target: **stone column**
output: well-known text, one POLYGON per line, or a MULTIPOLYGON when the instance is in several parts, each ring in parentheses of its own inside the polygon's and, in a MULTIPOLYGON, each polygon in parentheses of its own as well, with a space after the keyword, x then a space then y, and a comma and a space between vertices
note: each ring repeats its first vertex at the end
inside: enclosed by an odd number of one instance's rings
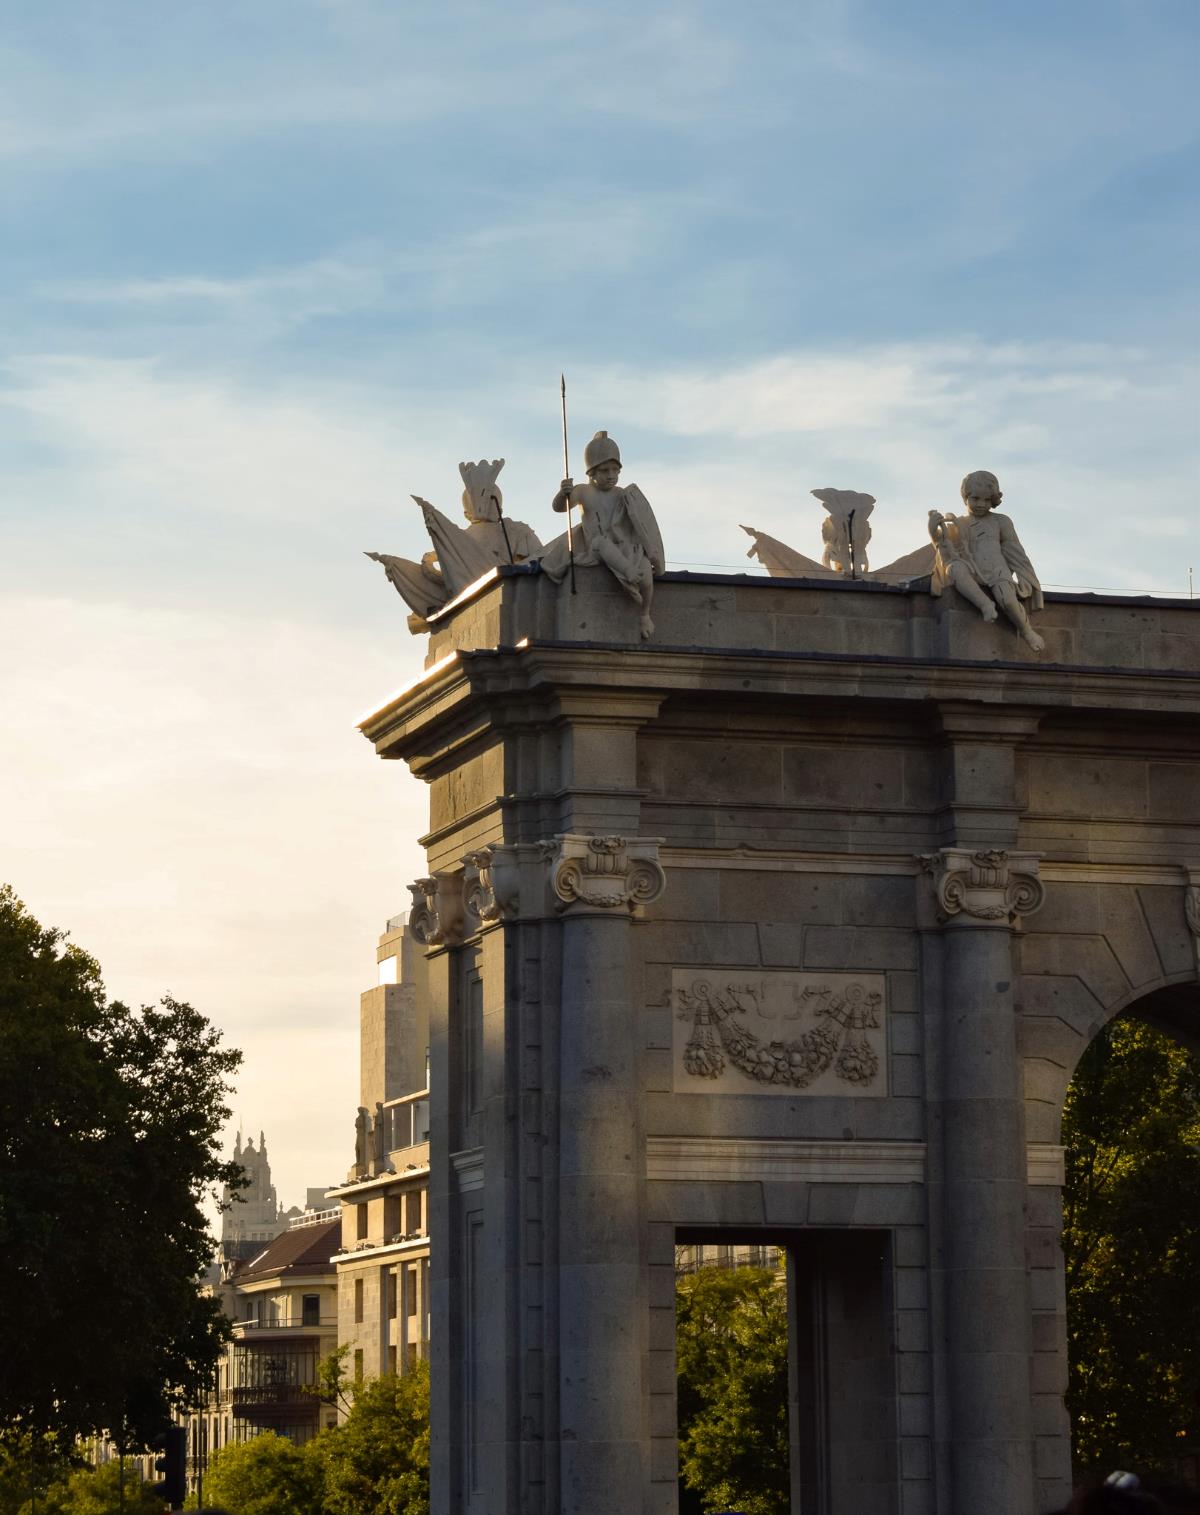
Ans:
POLYGON ((1013 995, 1015 975, 1010 931, 1018 918, 1039 908, 1043 898, 1036 855, 996 849, 947 848, 922 860, 932 876, 934 902, 943 940, 942 1083, 940 1104, 942 1137, 945 1362, 950 1441, 951 1508, 986 1515, 1035 1515, 1030 1392, 1030 1321, 1024 1238, 1024 1209, 1027 1175, 1013 995))
POLYGON ((640 1106, 640 1034, 631 922, 637 907, 659 897, 665 884, 655 840, 572 834, 558 836, 550 861, 551 887, 563 914, 559 1134, 559 1418, 561 1515, 590 1515, 598 1509, 642 1510, 649 1474, 647 1351, 647 1262, 644 1252, 644 1139, 640 1106))

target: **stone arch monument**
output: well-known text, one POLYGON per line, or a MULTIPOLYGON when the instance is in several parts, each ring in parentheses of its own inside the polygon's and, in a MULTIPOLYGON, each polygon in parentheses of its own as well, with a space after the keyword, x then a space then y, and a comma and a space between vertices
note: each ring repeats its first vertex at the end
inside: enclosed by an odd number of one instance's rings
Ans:
POLYGON ((433 1500, 438 1515, 579 1515, 606 1510, 664 1515, 676 1509, 673 1246, 681 1239, 772 1241, 789 1251, 794 1507, 834 1515, 1032 1515, 1064 1501, 1070 1482, 1061 1258, 1059 1108, 1078 1055, 1107 1018, 1131 1008, 1186 1036, 1200 1036, 1200 608, 1188 602, 1045 594, 1036 648, 953 592, 864 580, 656 574, 653 639, 644 639, 621 586, 603 566, 579 567, 577 595, 523 564, 500 568, 430 617, 428 672, 362 724, 380 757, 403 759, 429 786, 428 876, 412 887, 432 1038, 433 1500))

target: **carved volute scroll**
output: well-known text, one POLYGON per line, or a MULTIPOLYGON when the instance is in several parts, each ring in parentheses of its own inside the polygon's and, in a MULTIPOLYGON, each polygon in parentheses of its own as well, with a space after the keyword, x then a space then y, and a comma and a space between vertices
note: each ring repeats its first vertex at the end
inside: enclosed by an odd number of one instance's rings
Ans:
POLYGON ((430 945, 432 937, 437 928, 434 900, 437 881, 431 877, 425 877, 408 886, 413 901, 408 918, 408 932, 417 943, 423 946, 430 945))
POLYGON ((1039 854, 1024 852, 1012 852, 1000 849, 976 850, 965 848, 945 848, 939 852, 920 855, 921 866, 931 874, 940 922, 956 920, 1005 926, 1038 910, 1044 901, 1044 888, 1039 877, 1039 854))
POLYGON ((463 900, 465 921, 464 932, 469 935, 498 919, 500 913, 496 903, 491 879, 492 853, 490 847, 466 853, 464 860, 463 900))
POLYGON ((440 872, 433 876, 420 879, 409 887, 414 902, 408 918, 408 929, 415 941, 424 946, 431 947, 457 944, 462 938, 464 922, 463 876, 461 872, 440 872))
POLYGON ((546 844, 551 886, 559 910, 635 910, 658 899, 665 889, 665 874, 657 858, 661 839, 563 834, 546 844))

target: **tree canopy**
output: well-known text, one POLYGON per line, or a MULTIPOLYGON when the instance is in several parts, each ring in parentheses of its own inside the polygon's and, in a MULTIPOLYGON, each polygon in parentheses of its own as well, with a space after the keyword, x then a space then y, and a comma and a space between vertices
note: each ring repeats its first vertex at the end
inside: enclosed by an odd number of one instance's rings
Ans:
MULTIPOLYGON (((245 1442, 228 1444, 214 1455, 204 1482, 205 1505, 219 1505, 242 1515, 429 1515, 429 1385, 428 1364, 419 1360, 402 1377, 390 1374, 355 1386, 350 1411, 342 1425, 324 1430, 301 1447, 269 1432, 245 1442)), ((326 1360, 327 1380, 337 1391, 341 1381, 339 1354, 326 1360)))
POLYGON ((1080 1470, 1129 1466, 1166 1470, 1200 1443, 1200 1059, 1177 1043, 1142 1023, 1121 1019, 1096 1038, 1081 1059, 1064 1105, 1063 1140, 1066 1147, 1063 1242, 1066 1270, 1070 1371, 1068 1404, 1072 1417, 1075 1459, 1080 1470))
POLYGON ((123 1465, 115 1459, 96 1469, 84 1463, 77 1447, 65 1448, 56 1438, 9 1430, 0 1434, 0 1515, 162 1515, 163 1501, 143 1483, 137 1460, 126 1458, 123 1465))
POLYGON ((219 1033, 192 1006, 170 999, 135 1009, 107 998, 98 964, 57 929, 42 927, 7 886, 0 888, 0 1290, 10 1322, 0 1360, 0 1426, 52 1431, 61 1437, 106 1428, 131 1446, 143 1442, 163 1424, 171 1408, 190 1401, 208 1382, 229 1329, 215 1300, 201 1294, 196 1283, 213 1250, 202 1202, 222 1184, 239 1185, 240 1169, 221 1159, 219 1146, 231 1076, 242 1054, 221 1046, 219 1033))
POLYGON ((265 1432, 243 1442, 230 1442, 215 1455, 204 1480, 204 1504, 231 1510, 240 1515, 321 1515, 323 1508, 323 1469, 308 1447, 300 1447, 273 1432, 265 1432))
POLYGON ((427 1362, 418 1359, 403 1376, 389 1374, 356 1386, 353 1406, 347 1419, 339 1426, 322 1434, 311 1446, 321 1460, 325 1471, 325 1515, 429 1515, 429 1375, 427 1362))
POLYGON ((781 1515, 789 1509, 789 1452, 786 1294, 779 1274, 760 1268, 703 1268, 678 1280, 676 1329, 680 1479, 704 1511, 736 1509, 748 1515, 781 1515))

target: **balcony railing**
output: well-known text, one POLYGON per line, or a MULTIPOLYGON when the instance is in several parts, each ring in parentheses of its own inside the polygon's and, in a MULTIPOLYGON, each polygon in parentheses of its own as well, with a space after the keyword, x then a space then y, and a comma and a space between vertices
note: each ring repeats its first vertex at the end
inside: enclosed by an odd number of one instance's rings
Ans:
POLYGON ((337 1328, 337 1316, 322 1316, 318 1320, 302 1319, 291 1321, 259 1321, 255 1319, 234 1320, 234 1331, 245 1336, 250 1336, 262 1333, 296 1332, 306 1330, 331 1330, 337 1328))
POLYGON ((319 1399, 302 1385, 282 1383, 253 1386, 234 1386, 230 1396, 233 1413, 239 1415, 287 1408, 310 1407, 315 1415, 319 1406, 319 1399))

